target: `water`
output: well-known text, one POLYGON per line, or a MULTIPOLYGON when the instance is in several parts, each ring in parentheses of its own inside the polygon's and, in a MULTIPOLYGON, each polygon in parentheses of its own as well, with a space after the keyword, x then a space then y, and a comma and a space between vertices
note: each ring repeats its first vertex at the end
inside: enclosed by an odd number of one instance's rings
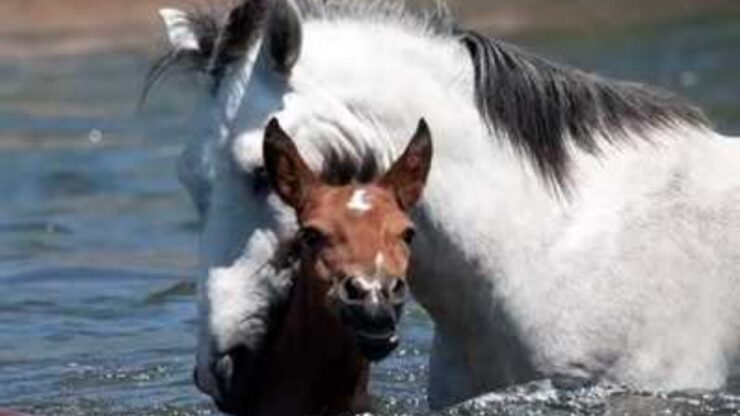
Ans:
MULTIPOLYGON (((208 400, 194 389, 190 380, 195 344, 194 276, 198 224, 192 207, 174 177, 174 163, 189 110, 189 84, 178 79, 158 90, 143 114, 133 114, 148 56, 135 50, 79 57, 0 60, 0 196, 0 407, 11 407, 42 415, 214 415, 208 400)), ((667 24, 634 32, 529 38, 526 44, 551 56, 605 73, 660 84, 683 93, 704 106, 723 132, 740 134, 740 24, 718 16, 713 19, 667 24)), ((612 387, 557 389, 545 380, 487 396, 446 412, 450 415, 576 413, 735 413, 740 399, 722 394, 664 396, 612 387)), ((423 312, 414 305, 404 321, 402 348, 373 371, 372 389, 382 413, 423 413, 431 326, 423 312)))

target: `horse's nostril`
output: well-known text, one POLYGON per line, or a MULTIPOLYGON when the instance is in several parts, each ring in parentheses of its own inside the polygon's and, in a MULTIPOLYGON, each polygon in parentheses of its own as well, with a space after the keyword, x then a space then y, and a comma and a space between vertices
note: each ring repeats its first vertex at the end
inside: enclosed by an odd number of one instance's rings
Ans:
POLYGON ((210 364, 209 374, 200 374, 196 380, 200 388, 207 394, 211 395, 217 407, 223 412, 229 414, 248 414, 250 408, 257 400, 255 383, 259 383, 260 379, 257 375, 262 373, 261 364, 257 352, 242 345, 239 345, 222 354, 214 357, 210 364), (201 379, 200 375, 208 379, 201 379))

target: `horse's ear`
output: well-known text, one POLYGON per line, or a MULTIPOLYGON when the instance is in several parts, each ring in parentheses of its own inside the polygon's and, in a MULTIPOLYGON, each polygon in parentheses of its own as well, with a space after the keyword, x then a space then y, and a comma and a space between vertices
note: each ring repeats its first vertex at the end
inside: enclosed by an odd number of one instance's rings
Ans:
POLYGON ((285 203, 296 209, 300 209, 311 190, 318 182, 318 178, 310 169, 299 153, 293 141, 281 127, 277 119, 273 118, 267 126, 263 143, 263 156, 267 175, 272 186, 285 203))
POLYGON ((222 33, 216 41, 220 42, 212 47, 220 54, 229 56, 223 56, 223 58, 237 57, 241 58, 247 53, 253 38, 261 27, 268 8, 268 0, 243 0, 230 10, 222 33))
POLYGON ((179 51, 199 51, 201 48, 196 32, 189 15, 184 11, 176 9, 165 8, 158 11, 165 25, 166 33, 173 49, 179 51))
POLYGON ((381 185, 391 189, 395 194, 398 202, 402 209, 407 210, 414 206, 421 196, 431 165, 433 148, 430 130, 425 120, 421 119, 416 131, 404 152, 393 164, 380 181, 381 185))
POLYGON ((294 66, 300 55, 302 43, 302 24, 297 7, 291 0, 275 0, 270 10, 270 17, 268 23, 266 35, 266 46, 275 69, 282 74, 288 74, 294 66))

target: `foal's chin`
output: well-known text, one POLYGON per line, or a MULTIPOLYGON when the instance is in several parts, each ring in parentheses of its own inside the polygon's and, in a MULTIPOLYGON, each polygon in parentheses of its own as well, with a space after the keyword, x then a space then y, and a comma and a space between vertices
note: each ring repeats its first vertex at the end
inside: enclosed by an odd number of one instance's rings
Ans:
POLYGON ((405 297, 397 299, 385 299, 378 301, 379 294, 372 295, 351 297, 338 291, 332 291, 329 302, 347 332, 355 342, 361 354, 370 361, 379 361, 391 354, 399 346, 398 326, 403 312, 405 297))
POLYGON ((375 334, 365 333, 361 331, 353 331, 353 336, 362 355, 370 361, 379 361, 385 358, 395 350, 399 344, 399 338, 395 331, 385 334, 375 334))
POLYGON ((367 314, 357 311, 353 313, 346 308, 341 315, 344 326, 355 342, 362 355, 370 361, 379 361, 385 358, 393 352, 399 346, 398 325, 399 319, 402 312, 402 307, 393 308, 389 307, 384 309, 389 313, 379 320, 377 313, 373 313, 367 314))

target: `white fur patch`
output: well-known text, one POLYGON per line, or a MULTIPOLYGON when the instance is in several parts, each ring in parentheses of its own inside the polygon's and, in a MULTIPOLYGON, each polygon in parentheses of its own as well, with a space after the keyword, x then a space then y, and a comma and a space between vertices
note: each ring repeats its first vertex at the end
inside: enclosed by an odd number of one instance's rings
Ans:
POLYGON ((356 280, 363 289, 368 292, 370 303, 380 303, 380 293, 382 289, 382 283, 378 280, 369 280, 364 277, 360 276, 356 280))
POLYGON ((384 264, 384 255, 380 252, 379 251, 376 255, 374 262, 375 264, 375 274, 376 278, 380 276, 382 272, 384 264))
POLYGON ((354 192, 347 205, 348 209, 362 213, 369 211, 372 207, 366 190, 362 189, 359 189, 354 192))
POLYGON ((362 288, 370 292, 380 291, 382 289, 382 285, 380 281, 376 280, 369 280, 363 277, 359 277, 358 276, 357 281, 362 288))
POLYGON ((196 51, 200 49, 200 45, 194 32, 189 18, 186 12, 177 9, 165 8, 158 11, 165 24, 169 40, 172 46, 178 50, 191 50, 196 51))

